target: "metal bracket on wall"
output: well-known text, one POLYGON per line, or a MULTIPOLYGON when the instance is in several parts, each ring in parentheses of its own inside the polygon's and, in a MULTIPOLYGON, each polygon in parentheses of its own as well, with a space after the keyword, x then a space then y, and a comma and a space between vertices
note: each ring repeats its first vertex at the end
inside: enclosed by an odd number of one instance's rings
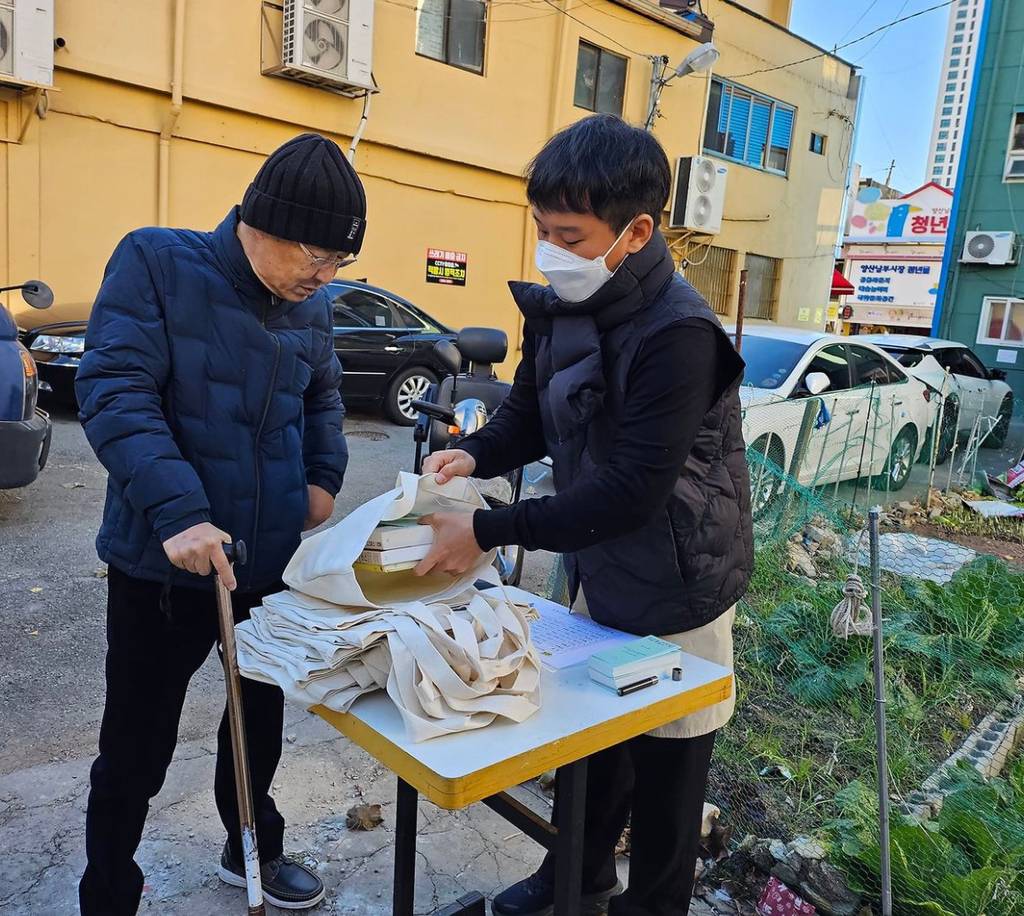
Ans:
POLYGON ((691 230, 681 230, 677 236, 665 232, 667 243, 674 260, 679 268, 683 270, 688 266, 702 264, 707 257, 714 242, 715 236, 695 232, 691 230))
POLYGON ((54 87, 31 84, 27 85, 0 85, 0 89, 13 89, 18 93, 13 101, 20 109, 22 107, 24 94, 28 92, 32 93, 31 102, 20 121, 17 136, 0 136, 0 142, 19 145, 23 143, 34 113, 41 119, 45 118, 49 108, 49 92, 60 91, 54 87))

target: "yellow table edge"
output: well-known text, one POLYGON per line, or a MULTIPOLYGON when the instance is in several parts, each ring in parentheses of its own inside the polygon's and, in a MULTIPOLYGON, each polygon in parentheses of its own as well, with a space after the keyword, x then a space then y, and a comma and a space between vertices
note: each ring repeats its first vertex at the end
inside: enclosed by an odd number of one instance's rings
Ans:
POLYGON ((643 708, 603 722, 566 737, 463 776, 451 778, 441 776, 350 713, 338 713, 321 706, 313 707, 311 711, 318 715, 439 807, 451 810, 460 809, 555 768, 582 758, 727 699, 731 695, 733 677, 729 675, 643 708))

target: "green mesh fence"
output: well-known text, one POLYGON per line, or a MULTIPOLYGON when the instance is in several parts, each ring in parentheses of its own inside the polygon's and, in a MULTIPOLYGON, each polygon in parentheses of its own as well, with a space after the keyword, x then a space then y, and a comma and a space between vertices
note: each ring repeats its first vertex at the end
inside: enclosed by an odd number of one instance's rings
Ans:
MULTIPOLYGON (((883 667, 893 913, 935 916, 1024 916, 1024 523, 1020 518, 985 518, 963 501, 1001 496, 1024 507, 1024 489, 1000 490, 998 476, 1024 456, 1020 425, 1009 423, 996 448, 999 414, 977 415, 944 441, 936 440, 937 411, 924 431, 913 428, 912 468, 903 465, 910 425, 900 408, 872 389, 853 407, 839 396, 746 407, 744 414, 757 544, 753 582, 737 610, 734 638, 738 702, 736 715, 717 740, 706 800, 722 810, 715 833, 704 842, 700 890, 751 914, 771 875, 826 914, 883 913, 873 651, 869 611, 873 578, 880 591, 884 653, 883 667), (868 562, 867 507, 883 504, 877 570, 868 562)), ((567 600, 564 569, 556 562, 548 587, 556 600, 567 600)), ((959 404, 958 423, 969 407, 959 404)))

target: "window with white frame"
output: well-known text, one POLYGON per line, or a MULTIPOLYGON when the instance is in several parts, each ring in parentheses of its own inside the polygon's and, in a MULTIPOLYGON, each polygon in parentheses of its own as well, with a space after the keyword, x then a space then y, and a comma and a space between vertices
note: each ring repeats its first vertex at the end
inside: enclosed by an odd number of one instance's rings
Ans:
POLYGON ((1024 347, 1024 299, 1004 297, 988 297, 984 299, 977 337, 977 343, 982 344, 1024 347))
POLYGON ((1013 114, 1004 175, 1004 180, 1024 180, 1024 111, 1018 111, 1013 114))

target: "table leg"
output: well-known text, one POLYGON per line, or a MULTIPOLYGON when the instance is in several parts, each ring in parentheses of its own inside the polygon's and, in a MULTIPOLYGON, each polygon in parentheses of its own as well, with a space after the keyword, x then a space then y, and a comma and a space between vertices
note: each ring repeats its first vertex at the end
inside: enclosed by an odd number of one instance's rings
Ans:
POLYGON ((412 916, 414 905, 418 792, 414 788, 399 777, 397 784, 393 906, 393 916, 412 916))
POLYGON ((583 848, 583 832, 587 770, 587 759, 582 759, 558 769, 556 776, 556 792, 558 800, 556 818, 557 837, 555 843, 555 886, 554 913, 558 916, 575 916, 580 912, 581 896, 583 848))

